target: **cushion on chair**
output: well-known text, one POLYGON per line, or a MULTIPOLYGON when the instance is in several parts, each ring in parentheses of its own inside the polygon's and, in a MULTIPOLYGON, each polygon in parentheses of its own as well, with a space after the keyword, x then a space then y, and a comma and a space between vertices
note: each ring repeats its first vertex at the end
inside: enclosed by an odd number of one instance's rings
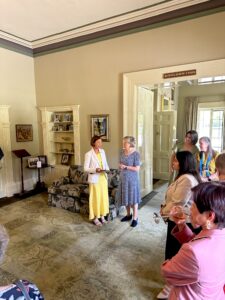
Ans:
POLYGON ((76 170, 73 175, 73 178, 71 175, 70 180, 70 181, 75 184, 88 184, 88 174, 83 172, 84 171, 76 170))
POLYGON ((119 181, 119 175, 120 173, 118 169, 110 169, 110 172, 108 174, 108 186, 109 188, 113 188, 118 187, 119 181))

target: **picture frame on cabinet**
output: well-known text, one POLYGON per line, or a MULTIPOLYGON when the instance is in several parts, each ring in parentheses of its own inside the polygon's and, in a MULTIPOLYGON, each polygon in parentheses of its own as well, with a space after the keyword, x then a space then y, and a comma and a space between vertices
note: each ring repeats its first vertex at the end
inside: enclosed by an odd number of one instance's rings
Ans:
POLYGON ((58 127, 58 131, 64 131, 64 129, 63 125, 59 125, 58 127))
POLYGON ((52 128, 52 131, 58 131, 58 125, 54 125, 52 128))
POLYGON ((47 156, 45 155, 39 155, 38 158, 40 162, 41 160, 41 163, 42 167, 47 165, 48 164, 47 161, 47 156))
POLYGON ((27 160, 28 168, 37 168, 37 163, 39 160, 39 158, 37 157, 29 157, 27 160))
POLYGON ((91 126, 91 136, 92 138, 95 134, 96 135, 100 136, 103 141, 107 141, 108 142, 110 141, 109 132, 109 115, 107 114, 102 114, 98 115, 92 115, 90 116, 91 126))
POLYGON ((54 123, 61 122, 62 121, 61 114, 59 114, 55 113, 54 116, 54 123))
POLYGON ((63 121, 66 122, 71 122, 72 120, 72 114, 70 113, 65 113, 63 116, 63 121))
POLYGON ((19 142, 26 142, 33 141, 33 129, 31 124, 16 124, 16 141, 19 142))
POLYGON ((71 126, 70 124, 68 130, 72 132, 74 128, 73 125, 72 123, 71 126))
POLYGON ((63 152, 61 160, 61 164, 66 165, 70 164, 69 163, 70 158, 70 154, 64 153, 63 152))

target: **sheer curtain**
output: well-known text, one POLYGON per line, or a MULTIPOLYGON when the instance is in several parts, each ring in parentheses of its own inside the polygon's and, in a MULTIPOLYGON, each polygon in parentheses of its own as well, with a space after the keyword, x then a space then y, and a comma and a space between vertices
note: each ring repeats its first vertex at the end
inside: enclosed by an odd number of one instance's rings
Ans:
POLYGON ((185 136, 186 132, 189 130, 196 130, 197 128, 197 124, 198 106, 199 101, 198 97, 186 97, 185 100, 184 111, 185 109, 185 123, 183 136, 185 136))

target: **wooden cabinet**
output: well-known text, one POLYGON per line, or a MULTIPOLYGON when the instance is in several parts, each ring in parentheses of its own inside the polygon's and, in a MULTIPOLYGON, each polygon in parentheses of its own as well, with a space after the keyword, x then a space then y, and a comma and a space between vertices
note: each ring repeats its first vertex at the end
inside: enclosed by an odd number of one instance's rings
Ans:
POLYGON ((80 158, 80 133, 79 110, 79 105, 73 105, 71 106, 43 107, 39 108, 41 112, 41 121, 43 136, 43 143, 44 153, 48 158, 48 163, 52 165, 78 165, 81 163, 80 158))

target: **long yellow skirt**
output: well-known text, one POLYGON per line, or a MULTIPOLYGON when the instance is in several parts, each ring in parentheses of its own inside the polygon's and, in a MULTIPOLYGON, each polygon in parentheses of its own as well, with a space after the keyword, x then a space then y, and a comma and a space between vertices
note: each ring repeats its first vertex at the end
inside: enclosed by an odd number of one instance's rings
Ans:
POLYGON ((89 219, 91 220, 95 218, 99 218, 108 214, 109 212, 109 206, 108 189, 108 185, 106 176, 104 174, 100 174, 98 183, 93 184, 92 182, 89 186, 89 219))

